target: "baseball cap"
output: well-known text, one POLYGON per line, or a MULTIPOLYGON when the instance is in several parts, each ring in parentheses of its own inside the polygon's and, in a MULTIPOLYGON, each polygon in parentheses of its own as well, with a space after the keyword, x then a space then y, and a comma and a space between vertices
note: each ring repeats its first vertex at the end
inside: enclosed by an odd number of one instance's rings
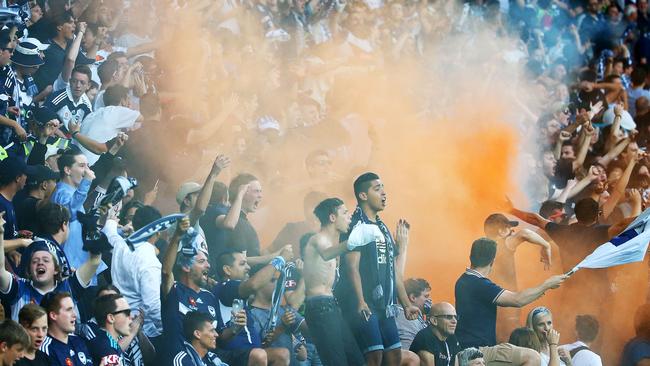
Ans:
POLYGON ((498 229, 505 227, 515 227, 519 225, 519 221, 510 220, 504 215, 499 213, 495 213, 490 215, 485 219, 484 226, 486 233, 491 229, 494 228, 498 229))
POLYGON ((59 174, 55 172, 51 169, 43 165, 32 166, 32 171, 28 175, 27 180, 27 184, 37 184, 44 181, 49 180, 56 180, 59 178, 59 174))
POLYGON ((7 181, 12 180, 24 174, 29 174, 33 172, 34 166, 28 166, 23 159, 18 158, 12 156, 5 159, 0 162, 0 175, 4 178, 11 178, 7 180, 3 178, 3 181, 7 181))
POLYGON ((54 120, 58 120, 58 116, 55 112, 48 108, 44 107, 34 108, 32 117, 37 124, 41 126, 46 125, 49 121, 54 120))
POLYGON ((199 184, 195 182, 186 182, 181 185, 178 191, 176 196, 176 200, 179 205, 181 205, 186 196, 192 193, 194 193, 200 191, 202 186, 199 184))

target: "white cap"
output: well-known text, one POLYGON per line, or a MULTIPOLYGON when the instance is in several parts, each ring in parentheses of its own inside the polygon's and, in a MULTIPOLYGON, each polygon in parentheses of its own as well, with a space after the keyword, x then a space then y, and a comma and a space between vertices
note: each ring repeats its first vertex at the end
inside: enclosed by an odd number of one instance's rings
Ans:
MULTIPOLYGON (((626 130, 631 130, 636 128, 636 124, 634 120, 627 110, 623 110, 621 117, 621 127, 626 130)), ((609 125, 613 124, 614 119, 615 115, 614 110, 614 105, 612 104, 606 111, 603 115, 603 121, 604 125, 609 125)))
POLYGON ((39 51, 43 51, 49 48, 50 45, 41 43, 38 39, 29 37, 31 38, 26 38, 21 41, 24 42, 30 43, 34 45, 38 48, 39 51))

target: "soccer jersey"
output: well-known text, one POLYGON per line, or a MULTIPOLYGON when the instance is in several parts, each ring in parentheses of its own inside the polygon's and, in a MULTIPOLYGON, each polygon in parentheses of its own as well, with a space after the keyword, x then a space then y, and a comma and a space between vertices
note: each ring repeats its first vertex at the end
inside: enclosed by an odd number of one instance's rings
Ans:
POLYGON ((48 356, 50 366, 89 366, 94 365, 85 343, 82 338, 74 335, 69 335, 67 344, 47 335, 39 349, 48 356))
POLYGON ((209 352, 201 359, 190 343, 184 342, 184 349, 175 355, 173 359, 173 366, 228 366, 227 364, 222 362, 216 354, 209 352))
POLYGON ((171 356, 175 355, 182 350, 184 340, 183 335, 183 326, 182 321, 185 315, 191 311, 199 311, 207 314, 212 318, 214 327, 217 328, 217 302, 213 294, 207 290, 201 289, 197 292, 190 288, 179 282, 175 282, 167 296, 162 301, 162 318, 164 334, 167 339, 167 347, 165 351, 171 356))
POLYGON ((106 366, 124 366, 126 365, 124 353, 119 346, 118 341, 103 329, 97 327, 93 333, 94 336, 87 339, 87 343, 90 354, 94 364, 98 365, 102 364, 106 366))
POLYGON ((75 121, 75 123, 81 123, 85 117, 92 112, 92 105, 86 94, 82 95, 77 103, 74 102, 69 86, 66 89, 60 90, 53 93, 47 100, 44 106, 56 112, 67 129, 70 121, 75 121))
MULTIPOLYGON (((18 313, 23 306, 30 303, 40 304, 43 297, 46 293, 52 292, 54 293, 67 292, 72 294, 73 299, 79 298, 78 296, 82 294, 85 288, 80 282, 76 273, 69 278, 60 282, 56 282, 55 287, 50 291, 46 292, 42 292, 34 287, 31 281, 17 276, 13 275, 8 291, 5 293, 0 290, 0 299, 3 303, 11 305, 11 318, 18 322, 18 313)), ((75 310, 78 315, 79 313, 75 301, 75 310)))
MULTIPOLYGON (((217 331, 220 333, 231 325, 232 311, 233 300, 240 298, 239 291, 239 287, 242 281, 234 280, 230 280, 223 282, 217 283, 212 292, 217 300, 219 308, 217 315, 217 331)), ((241 349, 257 347, 261 346, 261 339, 253 330, 253 319, 248 313, 247 320, 247 325, 234 337, 229 342, 219 344, 220 347, 227 350, 241 349)))

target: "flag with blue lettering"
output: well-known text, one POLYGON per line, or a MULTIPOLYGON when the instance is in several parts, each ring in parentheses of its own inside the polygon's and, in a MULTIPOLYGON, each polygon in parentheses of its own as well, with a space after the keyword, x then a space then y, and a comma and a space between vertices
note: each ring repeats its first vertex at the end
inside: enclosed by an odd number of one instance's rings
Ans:
POLYGON ((601 245, 575 267, 571 272, 574 272, 581 268, 605 268, 635 262, 643 261, 650 241, 650 209, 646 209, 643 213, 636 218, 624 231, 612 239, 608 242, 601 245))

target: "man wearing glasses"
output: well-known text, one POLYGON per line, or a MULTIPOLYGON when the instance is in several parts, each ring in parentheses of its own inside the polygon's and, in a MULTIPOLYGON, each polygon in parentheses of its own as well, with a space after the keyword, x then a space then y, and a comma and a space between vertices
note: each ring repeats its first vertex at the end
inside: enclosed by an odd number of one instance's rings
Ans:
POLYGON ((445 366, 454 365, 455 356, 461 349, 460 345, 455 335, 458 318, 455 308, 451 304, 442 302, 432 305, 429 316, 429 325, 417 334, 411 345, 410 350, 418 354, 422 366, 445 366))
POLYGON ((117 341, 122 337, 126 337, 130 335, 131 319, 131 310, 125 298, 118 294, 108 294, 100 297, 95 300, 94 309, 94 315, 100 327, 100 331, 94 334, 94 338, 89 339, 87 343, 92 361, 94 365, 116 366, 121 365, 125 365, 125 355, 117 341))

